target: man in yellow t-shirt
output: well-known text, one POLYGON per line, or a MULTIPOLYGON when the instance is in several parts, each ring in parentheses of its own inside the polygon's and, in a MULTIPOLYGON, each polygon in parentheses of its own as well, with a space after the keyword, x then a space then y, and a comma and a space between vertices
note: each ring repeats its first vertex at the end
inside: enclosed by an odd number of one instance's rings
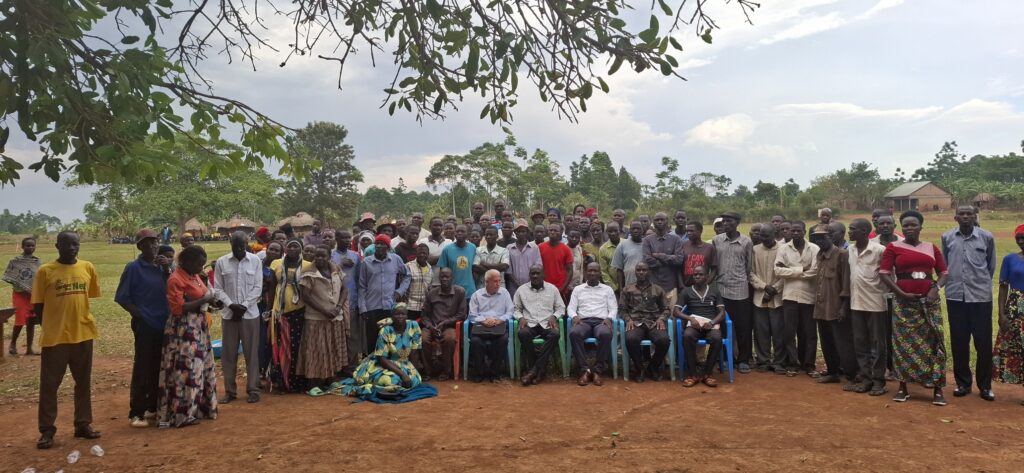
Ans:
POLYGON ((36 448, 47 449, 53 447, 57 412, 57 392, 66 371, 69 367, 75 383, 74 398, 74 434, 75 438, 96 439, 101 434, 91 428, 92 419, 90 389, 93 349, 93 341, 96 336, 95 320, 90 311, 89 299, 100 296, 98 275, 92 263, 76 259, 81 245, 77 233, 65 231, 58 234, 56 246, 59 256, 56 261, 42 265, 37 272, 33 285, 31 300, 36 317, 41 319, 42 335, 40 344, 42 348, 38 421, 41 435, 36 448))

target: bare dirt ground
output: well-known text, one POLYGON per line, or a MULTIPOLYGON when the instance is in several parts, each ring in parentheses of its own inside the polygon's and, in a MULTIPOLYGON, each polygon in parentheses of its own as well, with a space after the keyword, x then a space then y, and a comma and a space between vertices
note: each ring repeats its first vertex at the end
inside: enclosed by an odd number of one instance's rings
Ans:
MULTIPOLYGON (((603 387, 579 387, 563 379, 528 388, 510 384, 438 383, 439 397, 400 405, 351 404, 349 398, 265 394, 259 404, 234 403, 221 407, 219 419, 183 429, 130 429, 127 424, 129 360, 97 357, 93 399, 95 427, 104 433, 99 441, 75 440, 71 435, 70 375, 63 386, 56 448, 48 451, 36 450, 36 399, 7 397, 0 406, 0 472, 20 472, 28 466, 44 472, 258 471, 551 471, 1020 471, 1024 453, 1024 388, 996 385, 997 402, 987 403, 976 396, 952 398, 946 407, 931 406, 929 389, 911 387, 912 401, 902 404, 891 402, 891 394, 880 398, 842 392, 839 385, 817 385, 805 376, 789 378, 768 374, 737 375, 737 384, 686 389, 673 382, 635 384, 609 380, 603 387), (76 448, 83 456, 76 465, 67 465, 66 456, 76 448), (101 445, 107 453, 101 459, 87 453, 93 444, 101 445)), ((19 357, 6 362, 23 364, 22 369, 38 369, 38 357, 19 357)))

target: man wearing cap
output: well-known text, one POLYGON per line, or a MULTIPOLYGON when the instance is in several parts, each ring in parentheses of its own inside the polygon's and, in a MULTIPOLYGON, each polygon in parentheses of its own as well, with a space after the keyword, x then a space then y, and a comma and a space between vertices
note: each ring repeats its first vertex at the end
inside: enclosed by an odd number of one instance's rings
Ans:
POLYGON ((535 210, 531 215, 532 224, 535 226, 538 225, 543 225, 546 214, 541 210, 535 210))
POLYGON ((246 365, 247 384, 246 389, 249 403, 258 402, 260 397, 259 377, 260 313, 257 306, 262 293, 263 273, 261 260, 255 255, 244 251, 248 245, 248 238, 244 232, 236 231, 230 237, 231 253, 218 258, 214 266, 215 297, 223 303, 226 309, 221 311, 223 339, 222 368, 224 377, 225 397, 219 401, 225 404, 237 399, 236 378, 238 353, 237 346, 241 343, 246 365))
POLYGON ((505 274, 506 288, 513 297, 519 287, 527 283, 530 277, 530 269, 535 265, 542 265, 540 250, 531 240, 529 227, 524 219, 518 219, 515 223, 514 231, 516 236, 515 242, 507 247, 509 262, 509 267, 505 274))
POLYGON ((406 265, 396 254, 390 252, 391 243, 388 235, 380 234, 374 238, 374 253, 370 256, 365 257, 358 267, 358 308, 364 324, 365 347, 374 347, 377 339, 378 322, 390 316, 395 303, 405 296, 412 281, 406 265))
POLYGON ((373 231, 376 220, 375 215, 370 212, 366 212, 361 215, 358 224, 359 228, 363 231, 373 231))
POLYGON ((162 267, 167 263, 165 258, 158 255, 159 246, 157 233, 152 230, 143 228, 136 236, 136 245, 140 252, 136 259, 125 266, 114 299, 131 317, 131 328, 134 335, 134 357, 130 388, 129 424, 133 427, 148 427, 155 420, 158 397, 158 386, 163 343, 163 329, 169 315, 166 293, 166 274, 162 267))
POLYGON ((817 324, 821 343, 821 349, 827 368, 827 374, 818 379, 818 383, 837 383, 841 381, 841 375, 846 378, 846 383, 843 387, 844 391, 855 391, 858 386, 856 379, 859 370, 853 340, 853 328, 849 312, 849 260, 847 250, 837 247, 833 242, 833 235, 829 224, 818 224, 811 231, 811 242, 820 248, 817 257, 818 275, 814 311, 814 318, 817 324))
POLYGON ((717 287, 722 297, 726 311, 733 321, 737 350, 735 361, 739 373, 749 373, 752 353, 753 307, 750 297, 749 275, 752 268, 752 242, 749 237, 741 234, 737 229, 742 217, 736 212, 726 212, 720 215, 723 233, 712 238, 718 263, 717 287))

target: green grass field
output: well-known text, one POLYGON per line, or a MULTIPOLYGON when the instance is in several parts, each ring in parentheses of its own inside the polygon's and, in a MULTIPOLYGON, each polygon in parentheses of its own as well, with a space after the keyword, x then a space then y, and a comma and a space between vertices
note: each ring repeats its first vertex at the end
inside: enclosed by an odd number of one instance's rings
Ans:
MULTIPOLYGON (((120 244, 114 245, 103 242, 88 241, 83 243, 79 257, 96 265, 101 279, 102 297, 93 301, 92 309, 98 323, 99 337, 96 343, 97 355, 127 357, 132 353, 132 336, 129 323, 129 316, 112 300, 124 265, 135 257, 137 253, 133 245, 120 244)), ((985 212, 981 217, 983 227, 994 233, 997 241, 997 259, 999 263, 1006 254, 1019 251, 1011 234, 1016 225, 1024 220, 1023 215, 998 212, 985 212)), ((925 229, 922 240, 938 243, 941 233, 955 226, 951 215, 933 214, 926 215, 925 229)), ((20 252, 17 239, 9 238, 0 241, 0 263, 6 264, 9 259, 20 252)), ((57 256, 52 237, 39 241, 37 255, 44 261, 51 261, 57 256)), ((230 251, 226 242, 203 243, 211 260, 230 251)), ((11 294, 9 286, 5 284, 0 291, 0 307, 9 307, 11 294)), ((0 380, 0 395, 6 391, 13 376, 3 376, 0 380)), ((9 340, 11 324, 6 325, 4 346, 5 352, 9 340)), ((214 323, 214 338, 219 338, 220 326, 214 323)), ((846 215, 840 220, 847 223, 856 216, 846 215)), ((750 223, 743 225, 741 229, 746 234, 750 223)), ((997 317, 994 304, 993 320, 997 317)), ((948 347, 948 328, 946 334, 948 347)))

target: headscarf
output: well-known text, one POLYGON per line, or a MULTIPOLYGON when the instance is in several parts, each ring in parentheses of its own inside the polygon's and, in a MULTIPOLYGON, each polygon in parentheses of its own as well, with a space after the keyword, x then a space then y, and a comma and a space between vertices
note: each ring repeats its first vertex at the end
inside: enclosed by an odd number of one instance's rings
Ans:
POLYGON ((593 218, 597 213, 597 209, 592 207, 587 209, 586 210, 584 215, 589 218, 593 218))
POLYGON ((372 242, 375 236, 373 232, 368 230, 364 230, 357 235, 352 241, 352 250, 362 254, 362 250, 359 246, 359 242, 365 237, 370 238, 372 242))
POLYGON ((556 208, 549 208, 547 212, 548 215, 554 213, 560 217, 561 217, 561 213, 560 209, 556 208))
POLYGON ((261 227, 255 232, 255 236, 259 238, 262 238, 268 235, 269 231, 270 230, 266 227, 261 227))
POLYGON ((1017 226, 1015 230, 1014 231, 1014 236, 1024 233, 1024 224, 1020 224, 1022 225, 1017 226))
POLYGON ((374 240, 374 243, 380 243, 382 242, 386 244, 389 249, 391 246, 391 238, 389 237, 385 234, 381 233, 376 236, 374 240))

